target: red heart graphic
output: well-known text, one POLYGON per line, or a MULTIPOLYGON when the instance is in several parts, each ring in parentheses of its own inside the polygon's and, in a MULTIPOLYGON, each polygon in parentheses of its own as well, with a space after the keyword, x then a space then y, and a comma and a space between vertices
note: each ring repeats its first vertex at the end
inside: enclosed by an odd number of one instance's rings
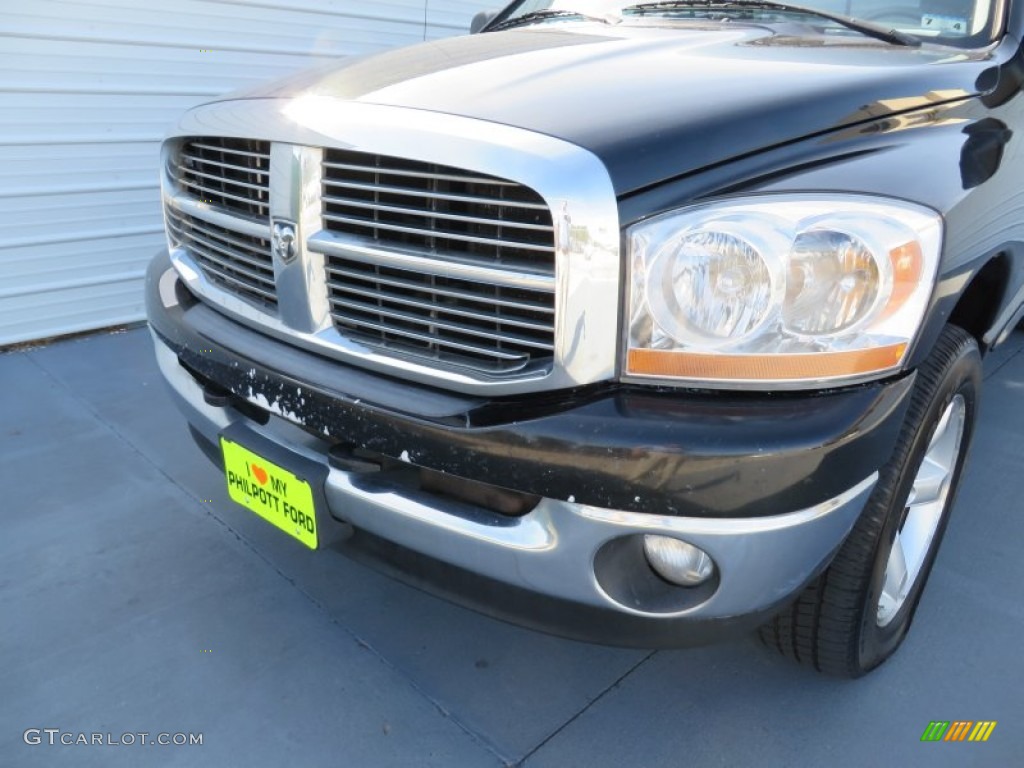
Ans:
POLYGON ((253 474, 258 482, 262 485, 266 485, 268 481, 268 476, 267 472, 256 464, 252 464, 251 466, 253 474))

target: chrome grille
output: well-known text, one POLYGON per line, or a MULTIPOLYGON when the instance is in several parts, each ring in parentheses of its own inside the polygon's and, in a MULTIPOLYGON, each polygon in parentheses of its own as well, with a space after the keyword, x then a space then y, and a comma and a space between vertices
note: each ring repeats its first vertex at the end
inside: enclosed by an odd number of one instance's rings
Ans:
POLYGON ((223 288, 267 310, 277 309, 277 297, 270 239, 251 236, 221 227, 175 210, 168 205, 166 212, 168 231, 175 244, 187 250, 208 279, 223 288))
POLYGON ((327 260, 328 285, 332 316, 337 329, 344 335, 371 345, 492 373, 514 372, 539 361, 550 360, 553 351, 554 295, 548 292, 491 285, 329 256, 327 260))
POLYGON ((341 150, 327 150, 324 163, 324 226, 330 231, 364 236, 388 246, 410 246, 487 264, 534 269, 545 274, 554 273, 554 240, 551 214, 543 199, 536 192, 513 182, 438 165, 341 150))
POLYGON ((494 269, 549 278, 555 274, 554 226, 548 205, 535 191, 514 182, 445 166, 342 150, 326 150, 324 162, 323 226, 339 243, 354 242, 362 248, 360 258, 348 258, 333 249, 327 256, 329 298, 335 326, 340 333, 363 343, 422 358, 467 367, 494 375, 551 364, 554 347, 555 302, 553 290, 513 287, 494 269), (489 269, 498 279, 475 281, 447 276, 437 266, 448 262, 489 269), (408 269, 375 262, 371 255, 374 248, 421 257, 408 269))
POLYGON ((267 219, 269 212, 269 183, 270 143, 265 141, 229 138, 202 137, 185 139, 174 160, 173 174, 177 184, 193 198, 217 207, 256 218, 267 219))

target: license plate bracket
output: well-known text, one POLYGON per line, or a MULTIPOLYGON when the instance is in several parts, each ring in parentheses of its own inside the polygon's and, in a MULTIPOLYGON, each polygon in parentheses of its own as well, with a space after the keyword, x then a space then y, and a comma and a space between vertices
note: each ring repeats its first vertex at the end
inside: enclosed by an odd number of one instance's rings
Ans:
POLYGON ((219 437, 228 494, 231 499, 314 551, 329 545, 337 538, 341 524, 335 522, 327 510, 324 486, 329 470, 325 465, 300 455, 257 433, 243 424, 235 423, 224 429, 219 437))

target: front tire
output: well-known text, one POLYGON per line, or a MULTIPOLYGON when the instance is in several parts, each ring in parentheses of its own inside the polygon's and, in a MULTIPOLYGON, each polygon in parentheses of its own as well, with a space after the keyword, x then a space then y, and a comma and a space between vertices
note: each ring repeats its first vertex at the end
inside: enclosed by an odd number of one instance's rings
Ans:
POLYGON ((931 355, 919 369, 908 413, 891 460, 879 471, 879 480, 863 512, 829 568, 809 585, 795 603, 759 631, 763 641, 788 656, 827 674, 852 678, 861 676, 891 657, 906 636, 945 531, 973 433, 982 378, 980 351, 974 338, 961 328, 949 325, 943 331, 931 355))

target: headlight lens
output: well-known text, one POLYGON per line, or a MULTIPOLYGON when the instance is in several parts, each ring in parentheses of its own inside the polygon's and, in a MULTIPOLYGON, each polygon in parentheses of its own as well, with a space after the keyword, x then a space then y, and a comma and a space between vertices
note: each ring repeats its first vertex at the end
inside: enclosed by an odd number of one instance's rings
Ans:
POLYGON ((792 248, 786 299, 782 312, 783 326, 794 332, 811 336, 827 335, 849 330, 868 316, 875 305, 883 282, 882 270, 869 247, 855 236, 832 229, 815 229, 798 234, 792 248))
POLYGON ((698 206, 650 219, 632 227, 628 234, 631 273, 625 369, 627 376, 706 383, 811 386, 826 382, 847 382, 881 375, 899 368, 919 328, 932 290, 940 252, 942 224, 937 213, 902 201, 840 195, 834 196, 768 196, 698 206))
POLYGON ((762 243, 751 242, 740 233, 730 232, 727 224, 720 224, 717 229, 698 229, 671 241, 658 252, 647 277, 645 289, 652 313, 659 327, 679 343, 713 347, 751 336, 769 320, 784 283, 779 261, 765 256, 767 250, 762 243))

